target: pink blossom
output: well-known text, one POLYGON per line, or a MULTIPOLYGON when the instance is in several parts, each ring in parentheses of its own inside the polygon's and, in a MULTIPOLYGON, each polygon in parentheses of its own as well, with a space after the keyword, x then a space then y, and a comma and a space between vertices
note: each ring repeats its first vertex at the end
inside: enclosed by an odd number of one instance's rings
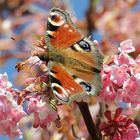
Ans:
POLYGON ((140 106, 140 91, 139 93, 140 89, 140 78, 131 76, 128 80, 125 81, 123 85, 123 89, 121 89, 118 91, 119 95, 118 97, 125 102, 130 103, 131 103, 132 106, 136 106, 138 103, 140 106))
POLYGON ((133 106, 139 105, 140 103, 140 92, 139 94, 140 88, 140 56, 138 56, 135 60, 128 55, 127 53, 134 51, 132 44, 132 41, 128 40, 123 42, 122 42, 120 46, 120 54, 117 54, 114 58, 114 63, 112 63, 109 65, 104 65, 102 70, 101 73, 103 87, 101 91, 100 92, 99 96, 101 100, 107 102, 105 103, 110 103, 114 101, 116 101, 115 102, 119 100, 124 102, 129 103, 133 106))
POLYGON ((133 58, 131 58, 128 54, 121 52, 123 53, 118 54, 120 55, 115 55, 114 58, 114 62, 116 65, 120 65, 125 64, 129 66, 131 66, 135 64, 135 62, 133 58))
POLYGON ((34 82, 35 82, 36 78, 29 78, 25 80, 26 84, 28 84, 28 85, 34 82))
POLYGON ((101 73, 103 87, 101 91, 100 92, 99 96, 100 100, 102 100, 108 103, 113 102, 111 101, 115 100, 117 94, 116 93, 113 87, 113 84, 111 80, 111 74, 112 72, 111 67, 110 67, 106 65, 104 65, 102 70, 101 73))
POLYGON ((43 75, 37 77, 31 78, 26 79, 26 85, 27 83, 26 91, 33 92, 48 92, 49 90, 48 84, 49 82, 49 76, 47 72, 45 74, 41 74, 43 75))
POLYGON ((55 111, 50 107, 49 106, 47 103, 42 101, 43 100, 39 100, 36 98, 32 98, 32 96, 29 100, 28 105, 28 113, 33 113, 34 115, 34 121, 33 125, 36 129, 39 126, 43 128, 44 129, 51 124, 51 122, 55 121, 58 117, 57 112, 55 111))
POLYGON ((43 63, 39 58, 38 56, 32 56, 28 59, 28 63, 36 65, 41 65, 43 63))
POLYGON ((131 76, 127 73, 128 69, 128 66, 124 64, 120 66, 114 65, 112 67, 111 79, 113 83, 120 87, 123 85, 124 81, 125 81, 131 76))
POLYGON ((133 44, 132 40, 127 40, 123 41, 121 44, 120 42, 120 47, 117 49, 121 52, 120 53, 119 55, 115 55, 114 58, 114 63, 118 65, 126 64, 127 65, 131 65, 135 64, 135 62, 133 58, 128 55, 128 53, 136 51, 135 50, 135 48, 131 45, 133 44))
POLYGON ((135 51, 135 47, 131 45, 133 45, 133 44, 132 40, 128 39, 129 40, 126 40, 120 43, 120 48, 118 48, 120 52, 129 53, 134 52, 135 51))
POLYGON ((0 92, 5 92, 7 89, 12 87, 12 84, 8 81, 8 77, 6 73, 2 74, 0 74, 0 92))
POLYGON ((17 136, 22 136, 22 134, 19 128, 18 127, 18 123, 26 114, 23 110, 22 106, 17 105, 17 102, 14 100, 13 95, 15 91, 16 90, 12 89, 12 85, 8 80, 7 74, 5 72, 4 74, 0 74, 0 134, 3 135, 5 134, 9 136, 11 139, 17 136))
POLYGON ((136 57, 135 61, 136 63, 140 64, 140 54, 136 57))
POLYGON ((108 86, 104 88, 100 91, 99 99, 100 97, 100 101, 101 100, 107 103, 110 103, 114 101, 117 95, 113 87, 114 86, 108 86))
POLYGON ((110 80, 111 72, 111 67, 107 66, 109 65, 104 65, 102 70, 101 73, 102 80, 103 88, 104 88, 110 85, 111 83, 111 78, 110 80))
POLYGON ((107 121, 101 123, 100 126, 100 130, 102 131, 103 135, 109 137, 110 140, 135 140, 136 136, 139 134, 137 126, 134 124, 132 119, 130 118, 125 117, 127 116, 121 115, 122 111, 122 110, 123 109, 120 108, 116 109, 116 111, 113 118, 112 115, 112 114, 110 110, 107 110, 105 113, 105 115, 107 119, 107 121))
POLYGON ((135 77, 139 77, 140 75, 140 55, 138 55, 135 60, 136 64, 135 62, 135 66, 134 64, 132 68, 131 66, 131 74, 135 76, 135 77))

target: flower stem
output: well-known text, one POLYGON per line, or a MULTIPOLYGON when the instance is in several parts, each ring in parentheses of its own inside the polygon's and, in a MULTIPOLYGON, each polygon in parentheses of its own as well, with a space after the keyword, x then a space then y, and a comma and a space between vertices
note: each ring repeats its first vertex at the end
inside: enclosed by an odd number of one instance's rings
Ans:
POLYGON ((100 138, 98 137, 96 128, 94 123, 92 119, 92 117, 89 110, 88 104, 85 102, 77 102, 78 105, 81 113, 83 117, 85 123, 88 131, 90 135, 92 140, 100 140, 100 138))

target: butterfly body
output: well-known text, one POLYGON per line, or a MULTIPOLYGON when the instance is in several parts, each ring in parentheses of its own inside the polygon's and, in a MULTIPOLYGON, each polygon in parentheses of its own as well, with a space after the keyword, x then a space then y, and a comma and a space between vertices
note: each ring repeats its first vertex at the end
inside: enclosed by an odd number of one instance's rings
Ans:
POLYGON ((69 16, 69 14, 64 11, 63 11, 59 9, 55 8, 50 11, 50 13, 48 19, 47 28, 46 41, 48 50, 46 59, 48 62, 48 69, 50 85, 54 94, 60 102, 65 103, 70 103, 74 100, 76 100, 80 97, 84 97, 86 94, 90 95, 94 95, 98 93, 101 88, 100 69, 101 71, 103 58, 102 56, 89 38, 85 37, 84 36, 80 30, 73 24, 69 16))

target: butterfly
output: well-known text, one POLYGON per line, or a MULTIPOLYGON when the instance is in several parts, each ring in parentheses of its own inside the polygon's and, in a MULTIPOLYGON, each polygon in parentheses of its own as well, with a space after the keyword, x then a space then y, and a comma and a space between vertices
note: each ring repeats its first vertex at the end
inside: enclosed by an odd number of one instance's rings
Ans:
POLYGON ((42 54, 37 56, 43 61, 46 61, 47 63, 49 78, 49 84, 52 91, 56 98, 62 103, 70 104, 72 101, 76 101, 83 98, 87 95, 95 95, 99 92, 102 87, 101 82, 100 72, 102 68, 103 62, 103 57, 102 55, 90 39, 90 38, 84 36, 84 35, 76 26, 72 21, 69 14, 66 12, 57 8, 52 8, 48 16, 47 22, 46 41, 46 51, 42 56, 42 54))
POLYGON ((48 63, 49 83, 53 93, 60 102, 68 104, 77 99, 83 97, 88 94, 89 95, 95 95, 99 92, 102 87, 101 82, 100 72, 102 68, 103 62, 103 57, 102 55, 90 39, 90 38, 84 36, 82 32, 76 26, 72 21, 69 14, 66 12, 57 8, 52 8, 48 16, 46 36, 46 42, 48 51, 47 56, 41 57, 40 58, 40 59, 48 61, 48 63))

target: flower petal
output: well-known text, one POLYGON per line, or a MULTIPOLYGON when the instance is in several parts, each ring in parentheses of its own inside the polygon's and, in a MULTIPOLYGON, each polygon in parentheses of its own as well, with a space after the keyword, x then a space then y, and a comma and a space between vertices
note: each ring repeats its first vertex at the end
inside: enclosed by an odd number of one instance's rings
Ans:
POLYGON ((123 41, 120 45, 119 51, 122 52, 128 53, 136 51, 135 50, 135 48, 131 45, 133 44, 132 40, 128 39, 128 40, 123 41))
POLYGON ((106 118, 110 121, 112 120, 111 113, 110 109, 109 111, 108 109, 105 113, 106 118))

